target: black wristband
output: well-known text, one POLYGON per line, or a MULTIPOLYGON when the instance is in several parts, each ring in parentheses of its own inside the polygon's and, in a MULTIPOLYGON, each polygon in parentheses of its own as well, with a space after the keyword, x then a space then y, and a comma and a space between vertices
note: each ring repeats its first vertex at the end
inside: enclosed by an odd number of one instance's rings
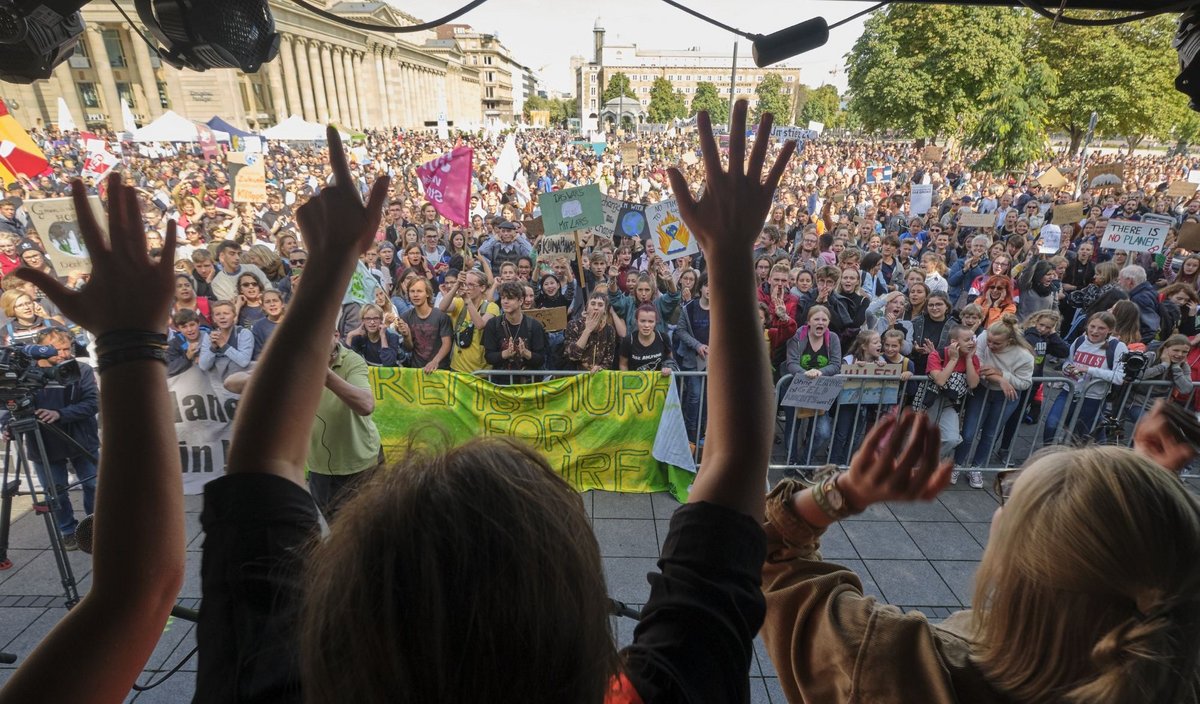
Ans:
POLYGON ((124 347, 120 349, 99 354, 97 361, 98 371, 102 373, 113 367, 127 362, 143 360, 154 360, 166 364, 166 349, 157 346, 146 345, 134 347, 124 347))
POLYGON ((163 333, 139 330, 117 330, 108 332, 96 338, 96 348, 97 356, 101 358, 113 354, 120 353, 125 350, 148 348, 160 349, 165 354, 168 344, 167 336, 163 333))

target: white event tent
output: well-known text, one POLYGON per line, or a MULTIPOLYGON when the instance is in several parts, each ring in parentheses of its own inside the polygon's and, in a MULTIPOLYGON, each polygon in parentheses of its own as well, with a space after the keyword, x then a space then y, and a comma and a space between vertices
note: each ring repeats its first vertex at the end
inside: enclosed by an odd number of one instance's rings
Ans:
MULTIPOLYGON (((199 133, 196 124, 172 111, 168 110, 156 120, 132 132, 134 142, 199 142, 199 133)), ((213 130, 216 139, 223 141, 229 141, 229 135, 224 132, 213 130)))
MULTIPOLYGON (((261 131, 260 135, 265 139, 279 141, 324 141, 326 137, 326 127, 318 123, 308 122, 296 115, 292 115, 279 124, 261 131)), ((339 129, 339 133, 344 140, 349 140, 350 136, 347 132, 339 129)))

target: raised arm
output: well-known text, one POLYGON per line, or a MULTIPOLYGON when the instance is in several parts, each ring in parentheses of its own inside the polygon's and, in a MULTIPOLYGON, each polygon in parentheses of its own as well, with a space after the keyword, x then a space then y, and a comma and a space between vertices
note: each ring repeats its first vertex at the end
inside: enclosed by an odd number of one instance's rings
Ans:
POLYGON ((741 99, 735 105, 730 131, 729 170, 723 169, 707 112, 699 113, 698 126, 705 167, 705 191, 699 200, 694 199, 681 172, 675 167, 668 171, 683 221, 698 240, 708 263, 711 296, 708 380, 710 404, 704 458, 689 498, 691 502, 705 501, 735 509, 762 521, 764 507, 763 489, 772 442, 773 420, 771 376, 758 316, 752 253, 761 223, 765 221, 777 185, 796 146, 793 141, 785 144, 764 181, 763 172, 772 120, 770 113, 763 117, 747 165, 745 137, 747 102, 741 99))
POLYGON ((227 473, 260 472, 281 476, 305 487, 304 468, 309 445, 309 437, 323 385, 316 383, 295 383, 299 380, 325 379, 329 359, 330 335, 334 330, 340 308, 340 292, 344 292, 360 256, 374 238, 386 197, 389 178, 383 175, 374 183, 368 203, 364 205, 351 177, 340 137, 334 128, 327 129, 327 136, 334 177, 332 184, 325 187, 296 213, 302 235, 310 256, 286 316, 276 328, 243 395, 235 421, 227 473), (286 418, 279 414, 279 408, 289 409, 286 418))
POLYGON ((72 187, 81 233, 92 257, 92 276, 82 292, 71 291, 43 272, 21 269, 15 274, 37 285, 69 317, 97 336, 100 373, 105 390, 101 396, 102 444, 96 500, 92 585, 86 596, 51 630, 0 691, 0 702, 83 701, 100 703, 124 701, 159 639, 183 580, 184 560, 183 499, 179 456, 172 419, 174 414, 166 388, 165 328, 174 287, 175 222, 169 224, 160 263, 149 261, 136 191, 123 185, 120 174, 109 179, 109 246, 93 217, 84 186, 77 180, 72 187), (85 643, 104 657, 79 657, 79 646, 85 643))

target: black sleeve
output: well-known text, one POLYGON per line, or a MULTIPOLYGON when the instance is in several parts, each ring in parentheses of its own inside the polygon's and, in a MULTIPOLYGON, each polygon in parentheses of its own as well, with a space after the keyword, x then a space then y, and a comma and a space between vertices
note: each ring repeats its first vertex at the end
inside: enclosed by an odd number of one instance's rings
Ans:
POLYGON ((318 533, 318 514, 310 493, 287 479, 267 474, 251 473, 223 476, 207 484, 201 521, 205 534, 201 567, 202 602, 197 630, 198 662, 194 703, 221 702, 301 702, 296 633, 302 551, 318 533))
POLYGON ((750 702, 748 672, 753 654, 752 640, 764 621, 766 606, 761 590, 761 570, 766 551, 765 536, 761 526, 744 514, 708 503, 694 503, 679 508, 673 516, 659 563, 660 573, 650 573, 651 594, 634 633, 634 643, 623 651, 629 678, 646 704, 665 702, 750 702))
POLYGON ((526 361, 524 369, 540 369, 544 366, 545 360, 545 355, 548 342, 548 337, 541 323, 531 318, 526 318, 530 321, 529 350, 532 356, 526 361))
POLYGON ((506 362, 501 355, 502 351, 498 331, 498 325, 494 322, 500 318, 497 316, 487 322, 484 327, 482 337, 482 342, 485 352, 485 358, 489 365, 495 367, 499 367, 506 362))

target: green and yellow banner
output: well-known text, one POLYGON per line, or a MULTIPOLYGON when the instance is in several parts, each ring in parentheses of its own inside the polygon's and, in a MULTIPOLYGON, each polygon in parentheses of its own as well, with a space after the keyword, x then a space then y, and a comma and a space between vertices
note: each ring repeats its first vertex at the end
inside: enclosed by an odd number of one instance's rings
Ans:
POLYGON ((428 446, 445 438, 454 445, 479 436, 505 436, 523 440, 543 453, 551 466, 579 491, 594 490, 639 493, 667 491, 684 502, 695 475, 674 380, 654 372, 603 372, 560 378, 534 384, 499 386, 472 375, 443 371, 425 375, 421 369, 371 368, 376 405, 373 416, 389 458, 409 445, 428 446))

